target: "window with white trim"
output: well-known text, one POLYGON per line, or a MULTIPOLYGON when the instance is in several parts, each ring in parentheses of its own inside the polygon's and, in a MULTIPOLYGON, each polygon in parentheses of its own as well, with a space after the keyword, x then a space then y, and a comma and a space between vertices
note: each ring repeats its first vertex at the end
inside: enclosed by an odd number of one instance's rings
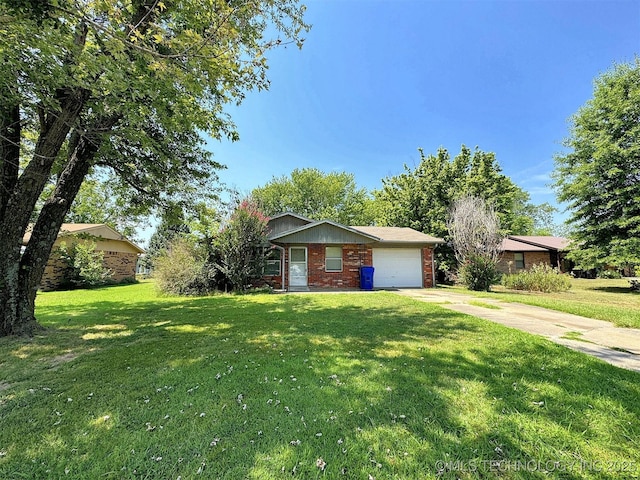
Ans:
POLYGON ((325 272, 341 272, 343 268, 342 259, 342 246, 326 246, 325 251, 325 272))

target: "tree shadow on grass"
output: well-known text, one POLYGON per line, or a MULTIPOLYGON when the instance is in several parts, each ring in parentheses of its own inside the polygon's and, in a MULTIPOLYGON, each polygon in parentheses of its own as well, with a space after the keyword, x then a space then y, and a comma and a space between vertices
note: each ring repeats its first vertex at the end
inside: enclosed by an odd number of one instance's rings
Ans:
MULTIPOLYGON (((46 382, 59 398, 78 398, 77 384, 110 392, 88 400, 97 415, 112 408, 118 423, 111 429, 97 430, 81 423, 52 428, 56 441, 33 462, 26 447, 0 462, 0 473, 11 474, 11 466, 28 465, 27 474, 46 475, 45 465, 56 473, 69 463, 88 476, 106 474, 92 464, 91 453, 100 444, 110 445, 112 473, 105 478, 192 478, 201 468, 208 478, 431 478, 547 478, 549 473, 538 469, 495 473, 499 461, 530 460, 567 462, 573 458, 596 459, 631 459, 638 450, 639 376, 605 364, 542 339, 427 304, 385 295, 326 297, 307 296, 221 297, 127 304, 104 300, 83 307, 65 306, 41 312, 52 332, 32 341, 47 346, 63 331, 71 349, 84 344, 85 353, 56 372, 55 378, 42 373, 37 381, 46 382), (73 455, 58 445, 74 445, 77 453, 73 455), (319 457, 328 464, 322 471, 315 464, 319 457), (611 441, 601 445, 599 438, 609 435, 611 441)), ((0 413, 7 423, 33 408, 61 409, 59 400, 35 397, 23 392, 1 405, 0 413)), ((28 425, 15 442, 16 450, 38 440, 29 436, 28 425)), ((583 471, 563 471, 562 478, 583 478, 583 471)), ((70 418, 79 401, 74 399, 62 412, 70 418)), ((611 478, 602 473, 593 478, 611 478)))
POLYGON ((598 287, 593 287, 592 290, 605 292, 610 293, 628 295, 638 295, 638 292, 631 290, 630 286, 625 287, 611 286, 602 286, 598 287))

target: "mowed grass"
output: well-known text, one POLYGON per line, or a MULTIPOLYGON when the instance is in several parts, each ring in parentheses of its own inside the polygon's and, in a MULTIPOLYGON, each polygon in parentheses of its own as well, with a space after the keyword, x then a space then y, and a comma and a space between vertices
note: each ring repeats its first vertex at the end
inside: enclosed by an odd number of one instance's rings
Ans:
POLYGON ((640 474, 640 376, 527 334, 390 293, 217 296, 205 298, 157 298, 151 283, 94 290, 40 294, 37 315, 48 331, 32 339, 0 339, 0 478, 175 479, 207 478, 246 479, 334 478, 338 479, 607 478, 637 478, 640 474))
POLYGON ((471 292, 461 287, 441 287, 486 298, 492 298, 508 302, 517 302, 602 320, 609 321, 620 327, 640 328, 640 293, 631 291, 629 287, 629 281, 625 279, 572 279, 570 291, 555 293, 544 293, 509 290, 500 285, 492 286, 492 292, 471 292))

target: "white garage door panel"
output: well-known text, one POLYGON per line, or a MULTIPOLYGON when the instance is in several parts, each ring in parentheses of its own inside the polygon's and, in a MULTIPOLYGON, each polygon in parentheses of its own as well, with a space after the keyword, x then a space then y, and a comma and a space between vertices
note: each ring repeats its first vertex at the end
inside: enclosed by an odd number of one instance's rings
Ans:
POLYGON ((422 287, 422 271, 421 250, 414 248, 400 248, 396 249, 388 248, 373 248, 374 284, 374 288, 405 287, 422 287))

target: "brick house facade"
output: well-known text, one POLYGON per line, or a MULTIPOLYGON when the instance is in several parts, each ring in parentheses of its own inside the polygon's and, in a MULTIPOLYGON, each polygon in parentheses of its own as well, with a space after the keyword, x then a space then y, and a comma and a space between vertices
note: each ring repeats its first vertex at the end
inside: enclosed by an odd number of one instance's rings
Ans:
POLYGON ((516 273, 519 271, 528 269, 535 264, 551 264, 550 259, 549 252, 532 252, 522 251, 520 252, 508 251, 502 253, 498 266, 498 270, 502 273, 516 273), (524 267, 517 266, 521 260, 524 267))
POLYGON ((569 245, 569 241, 562 237, 540 236, 510 236, 503 240, 501 248, 502 254, 498 264, 498 270, 502 273, 508 274, 530 269, 534 264, 544 264, 559 268, 563 272, 570 269, 564 257, 569 245))
POLYGON ((308 247, 308 279, 309 287, 324 288, 358 288, 360 279, 360 266, 372 265, 372 255, 371 248, 363 245, 353 244, 342 245, 342 271, 326 271, 326 262, 325 258, 326 244, 309 244, 308 247))
POLYGON ((406 228, 384 227, 348 227, 332 222, 317 222, 292 214, 284 214, 270 219, 270 239, 279 262, 279 269, 264 276, 264 280, 276 289, 355 289, 360 287, 360 269, 364 266, 373 266, 375 271, 373 278, 374 287, 433 287, 435 282, 434 271, 434 247, 443 240, 406 228), (292 250, 297 258, 291 261, 292 250), (394 260, 396 252, 399 256, 398 261, 394 260), (388 265, 397 263, 396 268, 388 265))

